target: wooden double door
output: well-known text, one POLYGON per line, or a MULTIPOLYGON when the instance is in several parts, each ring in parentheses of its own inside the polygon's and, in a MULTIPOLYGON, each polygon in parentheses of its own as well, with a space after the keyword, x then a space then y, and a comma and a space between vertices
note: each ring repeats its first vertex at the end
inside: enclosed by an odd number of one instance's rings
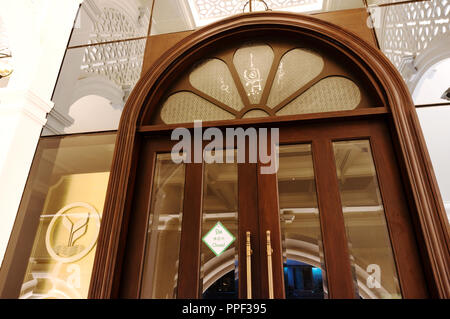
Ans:
POLYGON ((175 144, 168 135, 154 134, 142 139, 143 146, 139 161, 127 236, 125 242, 121 277, 117 285, 120 298, 293 298, 424 298, 428 295, 408 205, 387 125, 382 118, 301 123, 279 124, 279 141, 274 149, 278 155, 277 171, 267 174, 262 168, 271 165, 260 160, 252 161, 249 155, 263 144, 247 138, 245 162, 239 161, 235 149, 203 149, 203 160, 196 163, 182 163, 171 155, 175 144))

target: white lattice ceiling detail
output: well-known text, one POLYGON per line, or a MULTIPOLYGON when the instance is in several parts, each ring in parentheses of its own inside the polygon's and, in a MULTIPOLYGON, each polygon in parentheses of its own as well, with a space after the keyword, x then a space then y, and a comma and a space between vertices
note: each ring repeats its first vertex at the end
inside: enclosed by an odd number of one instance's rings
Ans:
POLYGON ((136 28, 135 24, 127 19, 125 15, 118 10, 114 8, 103 8, 102 13, 96 22, 94 26, 94 37, 99 38, 103 40, 117 40, 137 37, 141 35, 140 28, 136 28))
MULTIPOLYGON (((204 25, 218 19, 237 14, 242 13, 245 5, 249 0, 188 0, 193 15, 197 26, 204 25)), ((266 0, 264 1, 271 10, 281 10, 285 9, 291 11, 303 12, 322 9, 323 5, 323 0, 266 0)), ((265 7, 258 1, 254 0, 253 3, 256 10, 260 10, 265 7)), ((248 4, 245 10, 248 11, 248 4)))
POLYGON ((105 7, 101 9, 101 14, 97 16, 97 18, 94 24, 94 30, 90 37, 90 43, 95 43, 125 39, 135 38, 139 37, 146 36, 148 31, 148 26, 150 18, 150 9, 147 7, 136 7, 133 11, 140 12, 139 16, 135 16, 134 14, 123 12, 124 8, 105 7))
POLYGON ((125 41, 86 47, 81 69, 86 73, 90 75, 97 75, 105 77, 121 88, 124 92, 124 101, 127 99, 130 92, 139 79, 142 68, 145 45, 145 39, 139 40, 125 41))
MULTIPOLYGON (((142 68, 145 46, 145 40, 139 40, 116 42, 86 47, 81 68, 86 74, 103 76, 113 82, 124 91, 124 102, 139 79, 142 68)), ((135 14, 127 12, 123 12, 123 8, 109 6, 111 7, 103 7, 94 24, 93 32, 90 37, 90 43, 98 43, 123 39, 130 39, 140 37, 147 34, 150 13, 148 7, 134 7, 132 11, 137 11, 141 13, 138 18, 135 14)))
POLYGON ((433 0, 383 8, 375 8, 372 14, 376 16, 376 10, 386 10, 384 14, 383 22, 380 29, 377 33, 380 38, 380 46, 383 51, 398 68, 400 66, 404 57, 416 57, 427 48, 433 39, 449 34, 450 22, 450 0, 433 0))

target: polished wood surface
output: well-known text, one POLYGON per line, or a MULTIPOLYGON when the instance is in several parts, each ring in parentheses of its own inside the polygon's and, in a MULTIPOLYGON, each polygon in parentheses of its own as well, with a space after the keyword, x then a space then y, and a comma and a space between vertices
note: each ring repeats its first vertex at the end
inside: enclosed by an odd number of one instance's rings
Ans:
POLYGON ((269 296, 270 286, 268 280, 269 276, 266 235, 267 230, 271 232, 272 246, 273 251, 272 258, 273 293, 275 299, 281 299, 285 298, 285 292, 283 270, 283 262, 281 236, 279 208, 278 183, 276 174, 261 174, 261 163, 258 168, 258 182, 259 202, 260 224, 260 249, 262 253, 259 261, 262 271, 262 280, 263 297, 268 300, 269 296))
POLYGON ((325 138, 319 138, 313 142, 314 163, 316 178, 320 217, 324 250, 328 289, 330 298, 345 299, 351 299, 356 297, 350 264, 350 256, 348 246, 348 240, 345 227, 341 201, 339 193, 338 183, 331 141, 325 138))
POLYGON ((178 282, 178 290, 177 297, 184 299, 193 299, 198 298, 201 293, 199 290, 200 274, 200 269, 199 265, 200 261, 201 230, 203 194, 203 164, 191 164, 186 166, 186 180, 184 198, 181 243, 179 259, 178 282))
POLYGON ((252 299, 259 299, 263 298, 261 287, 261 279, 262 274, 258 265, 262 252, 258 244, 260 236, 259 221, 257 177, 257 164, 246 163, 238 165, 239 208, 239 238, 240 248, 238 253, 239 259, 239 297, 245 299, 247 290, 247 281, 246 264, 244 263, 246 250, 244 249, 246 232, 250 231, 250 235, 252 254, 251 258, 252 262, 251 283, 252 281, 252 299))

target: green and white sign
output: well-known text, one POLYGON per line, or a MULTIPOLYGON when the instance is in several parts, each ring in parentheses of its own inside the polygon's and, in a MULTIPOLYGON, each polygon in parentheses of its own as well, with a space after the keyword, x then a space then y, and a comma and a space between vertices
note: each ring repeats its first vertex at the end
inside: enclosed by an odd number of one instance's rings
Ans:
POLYGON ((235 237, 223 226, 221 222, 217 222, 217 223, 202 239, 205 244, 213 251, 216 256, 220 256, 235 240, 235 237))

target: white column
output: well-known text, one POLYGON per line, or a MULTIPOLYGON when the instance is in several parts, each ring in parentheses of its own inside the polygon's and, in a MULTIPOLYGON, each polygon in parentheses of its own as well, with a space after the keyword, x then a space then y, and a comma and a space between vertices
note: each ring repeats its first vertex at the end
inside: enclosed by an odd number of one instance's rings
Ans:
POLYGON ((13 58, 14 72, 6 88, 0 90, 0 263, 2 262, 20 202, 21 198, 42 129, 46 122, 46 116, 53 106, 51 98, 76 14, 81 0, 22 0, 18 1, 0 0, 0 14, 7 29, 13 58))

